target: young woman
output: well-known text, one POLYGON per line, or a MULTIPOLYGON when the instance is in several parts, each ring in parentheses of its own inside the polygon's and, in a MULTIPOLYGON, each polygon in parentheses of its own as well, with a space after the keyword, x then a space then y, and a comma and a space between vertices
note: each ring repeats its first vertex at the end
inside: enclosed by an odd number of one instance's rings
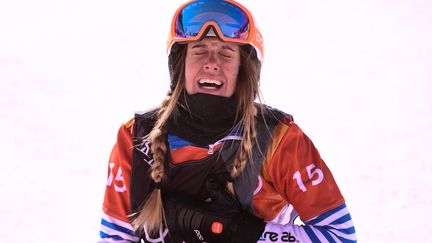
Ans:
POLYGON ((140 114, 121 126, 110 159, 99 242, 207 242, 356 242, 354 227, 343 197, 330 171, 325 164, 311 141, 294 122, 290 115, 254 101, 258 98, 261 63, 263 52, 263 39, 249 11, 238 3, 231 0, 197 0, 186 3, 178 9, 173 18, 168 48, 171 83, 169 92, 159 108, 140 114), (304 224, 293 223, 298 215, 304 224))

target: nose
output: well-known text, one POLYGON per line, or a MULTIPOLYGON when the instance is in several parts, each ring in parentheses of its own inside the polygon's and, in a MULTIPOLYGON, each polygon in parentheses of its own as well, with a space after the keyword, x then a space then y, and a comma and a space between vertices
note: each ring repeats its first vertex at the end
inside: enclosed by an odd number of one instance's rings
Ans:
POLYGON ((203 67, 205 71, 214 72, 218 72, 220 69, 219 61, 218 60, 216 56, 215 58, 215 54, 210 54, 208 58, 203 67))

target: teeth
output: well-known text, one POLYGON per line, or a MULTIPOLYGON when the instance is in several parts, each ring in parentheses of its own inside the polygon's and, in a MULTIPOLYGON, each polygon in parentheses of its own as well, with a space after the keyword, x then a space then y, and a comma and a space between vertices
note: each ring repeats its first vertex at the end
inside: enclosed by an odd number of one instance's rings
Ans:
POLYGON ((199 84, 211 84, 219 86, 222 85, 222 82, 218 80, 202 79, 203 80, 199 80, 199 84))

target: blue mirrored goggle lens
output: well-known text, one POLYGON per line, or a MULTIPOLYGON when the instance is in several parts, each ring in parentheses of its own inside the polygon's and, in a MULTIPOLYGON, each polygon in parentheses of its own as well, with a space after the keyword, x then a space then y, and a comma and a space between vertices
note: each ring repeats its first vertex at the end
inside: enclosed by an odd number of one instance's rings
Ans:
POLYGON ((200 1, 193 2, 185 6, 181 11, 176 21, 176 37, 189 38, 197 36, 204 24, 210 21, 215 22, 218 26, 224 37, 241 40, 247 39, 249 35, 249 21, 247 16, 241 8, 231 3, 220 0, 198 0, 200 1))

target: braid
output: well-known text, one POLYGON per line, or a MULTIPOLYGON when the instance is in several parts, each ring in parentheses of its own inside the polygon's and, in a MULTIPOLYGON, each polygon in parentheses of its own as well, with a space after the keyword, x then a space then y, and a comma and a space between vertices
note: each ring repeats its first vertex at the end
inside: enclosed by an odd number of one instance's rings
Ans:
MULTIPOLYGON (((160 183, 166 178, 164 164, 165 160, 165 156, 168 151, 167 142, 167 130, 165 125, 173 110, 176 105, 181 93, 184 89, 184 70, 186 53, 186 49, 184 45, 178 45, 178 53, 173 58, 172 62, 169 63, 170 67, 170 73, 172 82, 171 89, 162 103, 157 115, 157 120, 153 128, 148 137, 152 143, 151 148, 153 155, 153 163, 150 176, 155 183, 160 183)), ((161 189, 155 188, 146 200, 144 205, 138 213, 138 216, 131 222, 135 230, 141 233, 144 228, 151 234, 155 234, 163 227, 164 215, 161 193, 161 189)))
MULTIPOLYGON (((167 137, 167 129, 165 128, 165 124, 171 114, 184 87, 183 83, 179 82, 173 92, 169 92, 162 103, 157 115, 158 120, 148 136, 151 142, 151 148, 153 155, 153 163, 150 176, 155 183, 160 183, 166 178, 164 165, 166 152, 169 152, 166 141, 167 137)), ((136 231, 141 232, 144 228, 151 234, 156 234, 163 225, 164 215, 161 193, 160 189, 155 188, 151 193, 142 208, 139 212, 137 217, 133 220, 132 225, 136 231)))
POLYGON ((257 112, 254 101, 257 97, 260 101, 259 92, 259 83, 261 64, 256 57, 256 53, 250 45, 246 45, 241 47, 240 51, 242 64, 240 68, 237 81, 236 94, 239 99, 239 103, 237 108, 237 112, 242 115, 241 122, 243 126, 243 138, 239 150, 235 159, 234 158, 233 166, 231 170, 231 177, 234 179, 240 175, 244 170, 248 160, 252 162, 252 148, 257 139, 255 123, 257 112))
POLYGON ((166 136, 167 132, 163 125, 165 122, 162 118, 167 110, 171 98, 171 94, 169 92, 167 96, 163 101, 160 109, 157 114, 158 120, 155 126, 152 130, 149 137, 152 142, 151 145, 151 149, 153 153, 153 159, 154 161, 151 170, 151 177, 156 183, 160 183, 165 176, 164 169, 164 161, 165 155, 167 151, 166 140, 166 136))
POLYGON ((243 131, 243 137, 238 154, 234 160, 233 165, 231 172, 231 176, 233 179, 239 176, 244 170, 246 166, 248 159, 252 162, 252 151, 253 145, 256 139, 255 119, 256 113, 256 109, 252 102, 247 107, 242 119, 244 124, 243 131))
MULTIPOLYGON (((153 163, 150 176, 154 182, 159 183, 165 178, 164 163, 164 156, 167 151, 166 140, 166 129, 163 128, 163 123, 160 118, 164 117, 164 113, 166 112, 171 100, 171 95, 169 92, 167 96, 163 101, 157 115, 158 119, 157 123, 150 133, 149 136, 151 142, 151 149, 153 153, 153 163)), ((154 189, 149 196, 138 215, 131 223, 136 231, 141 232, 145 226, 150 234, 157 233, 162 225, 163 213, 163 207, 160 189, 154 189)))

